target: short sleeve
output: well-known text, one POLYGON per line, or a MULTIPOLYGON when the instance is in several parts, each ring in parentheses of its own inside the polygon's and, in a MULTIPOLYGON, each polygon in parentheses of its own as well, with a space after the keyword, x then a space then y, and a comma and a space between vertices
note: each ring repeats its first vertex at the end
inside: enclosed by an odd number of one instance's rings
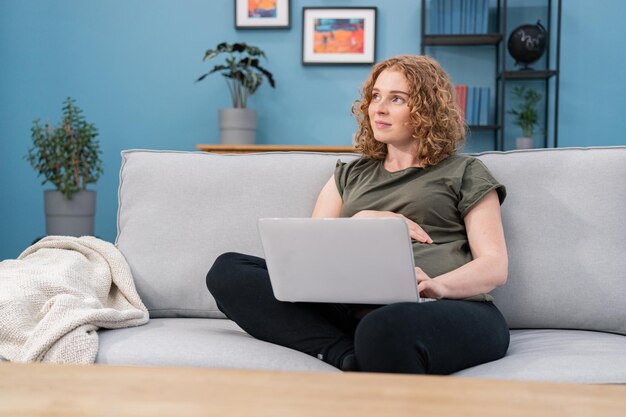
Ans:
POLYGON ((335 182, 340 195, 343 197, 344 190, 347 183, 348 173, 349 169, 349 165, 341 160, 337 160, 337 161, 334 173, 335 182))
POLYGON ((493 176, 486 166, 479 159, 472 159, 466 166, 461 182, 460 193, 460 199, 458 205, 458 209, 463 219, 471 208, 490 192, 495 189, 497 192, 500 204, 503 203, 506 197, 506 190, 505 186, 498 182, 493 176))

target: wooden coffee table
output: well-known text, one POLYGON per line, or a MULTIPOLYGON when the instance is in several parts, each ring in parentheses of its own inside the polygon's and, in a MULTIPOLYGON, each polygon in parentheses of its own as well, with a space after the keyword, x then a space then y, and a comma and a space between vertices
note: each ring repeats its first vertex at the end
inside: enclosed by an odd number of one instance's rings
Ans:
POLYGON ((317 373, 181 368, 122 367, 102 365, 76 366, 72 365, 14 364, 0 364, 0 416, 47 416, 51 417, 96 416, 161 416, 174 417, 197 416, 290 416, 413 416, 521 416, 626 416, 626 386, 612 386, 534 383, 444 377, 354 373, 317 373))

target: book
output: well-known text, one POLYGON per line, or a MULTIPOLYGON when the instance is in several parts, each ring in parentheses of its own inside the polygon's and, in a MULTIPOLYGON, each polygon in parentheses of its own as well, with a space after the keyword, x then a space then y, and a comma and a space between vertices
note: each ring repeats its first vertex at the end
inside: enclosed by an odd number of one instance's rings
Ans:
POLYGON ((462 120, 466 123, 466 109, 467 89, 467 85, 455 85, 455 89, 456 101, 462 116, 462 120))
POLYGON ((480 28, 482 4, 483 0, 475 0, 474 5, 474 12, 473 21, 474 33, 478 34, 479 32, 480 34, 480 28))
POLYGON ((429 33, 435 35, 440 34, 440 9, 441 0, 431 0, 430 4, 429 23, 429 33))
POLYGON ((460 34, 465 34, 467 33, 466 26, 466 15, 467 11, 466 8, 467 4, 467 0, 460 0, 460 34))
POLYGON ((451 17, 452 21, 451 26, 451 34, 458 34, 462 33, 461 30, 461 6, 462 0, 451 0, 451 17))
POLYGON ((451 34, 452 32, 452 0, 442 0, 443 2, 443 17, 444 29, 443 34, 451 34))
POLYGON ((489 115, 490 93, 490 87, 480 87, 480 94, 479 115, 478 124, 483 126, 488 124, 489 115))
POLYGON ((466 125, 473 125, 474 115, 474 102, 475 88, 471 86, 467 86, 466 105, 466 125))
POLYGON ((488 33, 489 11, 489 0, 481 0, 481 17, 479 29, 480 29, 480 33, 484 33, 484 34, 488 33))
POLYGON ((472 125, 479 125, 480 99, 480 88, 478 87, 472 87, 474 91, 473 98, 473 108, 472 121, 472 125))
POLYGON ((476 32, 475 18, 476 14, 476 0, 466 0, 467 5, 466 6, 467 13, 466 18, 466 29, 468 34, 475 34, 476 32))

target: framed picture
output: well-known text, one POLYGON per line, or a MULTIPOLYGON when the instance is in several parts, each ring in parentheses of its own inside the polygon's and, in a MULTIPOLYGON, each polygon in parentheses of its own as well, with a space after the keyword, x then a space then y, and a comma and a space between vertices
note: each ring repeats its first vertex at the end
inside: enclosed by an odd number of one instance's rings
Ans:
POLYGON ((235 25, 236 29, 290 29, 290 0, 235 0, 235 25))
POLYGON ((316 8, 303 8, 302 35, 302 61, 303 65, 324 64, 371 64, 375 63, 376 31, 376 7, 346 7, 316 8))

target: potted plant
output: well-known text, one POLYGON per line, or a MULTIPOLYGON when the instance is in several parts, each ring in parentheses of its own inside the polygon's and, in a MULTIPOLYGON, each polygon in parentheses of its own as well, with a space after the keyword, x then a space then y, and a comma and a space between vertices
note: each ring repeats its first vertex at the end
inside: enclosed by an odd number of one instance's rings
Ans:
POLYGON ((36 119, 31 130, 33 145, 25 157, 40 176, 45 177, 41 184, 52 183, 57 190, 45 190, 44 197, 46 220, 46 235, 82 236, 94 234, 94 224, 96 192, 85 188, 88 184, 95 183, 103 172, 101 163, 97 129, 94 125, 86 122, 82 114, 82 110, 75 105, 75 100, 68 97, 64 103, 61 124, 53 128, 49 122, 44 126, 36 119))
POLYGON ((538 124, 538 118, 537 103, 541 100, 542 96, 535 90, 531 88, 517 86, 512 91, 513 94, 520 102, 519 106, 506 112, 515 116, 514 124, 518 125, 522 130, 523 136, 516 139, 516 149, 529 149, 534 147, 534 137, 535 130, 538 124))
POLYGON ((242 43, 229 44, 224 42, 217 45, 215 49, 206 50, 203 62, 217 57, 226 53, 225 63, 217 65, 207 73, 199 77, 196 82, 201 81, 211 74, 218 73, 224 77, 227 83, 232 100, 233 107, 228 109, 220 109, 219 114, 220 138, 223 144, 251 144, 255 143, 256 121, 256 110, 247 108, 248 98, 254 94, 262 84, 264 79, 267 79, 271 87, 275 88, 275 82, 271 73, 258 64, 261 57, 267 59, 264 52, 260 48, 242 43))

